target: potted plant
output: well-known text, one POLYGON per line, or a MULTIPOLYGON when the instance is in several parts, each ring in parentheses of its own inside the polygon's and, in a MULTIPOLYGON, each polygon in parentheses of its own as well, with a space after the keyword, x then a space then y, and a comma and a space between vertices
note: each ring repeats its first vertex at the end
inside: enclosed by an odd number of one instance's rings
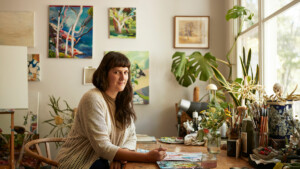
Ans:
POLYGON ((202 129, 198 131, 198 139, 202 140, 205 135, 207 139, 207 148, 209 153, 214 154, 218 154, 220 151, 221 137, 219 132, 219 128, 223 125, 223 123, 227 121, 228 123, 231 116, 231 112, 228 110, 229 104, 225 102, 219 103, 214 99, 212 99, 209 104, 208 106, 209 108, 200 112, 201 119, 200 126, 202 129))
MULTIPOLYGON (((253 15, 249 10, 244 7, 240 6, 235 6, 226 13, 226 20, 235 19, 240 19, 240 25, 238 34, 236 35, 234 43, 226 55, 226 61, 217 58, 210 53, 209 52, 203 55, 198 51, 194 52, 188 56, 183 52, 175 52, 172 57, 173 61, 171 70, 179 84, 185 87, 187 87, 196 81, 197 78, 202 81, 206 81, 215 77, 216 81, 224 88, 227 90, 227 88, 232 81, 232 65, 230 60, 230 56, 234 48, 242 30, 243 24, 247 21, 251 22, 253 15), (227 65, 229 69, 229 74, 227 80, 224 76, 218 69, 218 65, 217 61, 227 65)), ((248 74, 251 57, 251 48, 248 54, 248 58, 246 62, 245 52, 243 52, 243 59, 241 59, 241 63, 244 64, 244 67, 248 74)), ((233 100, 236 106, 238 106, 242 103, 238 100, 236 96, 229 92, 229 93, 233 100)), ((257 69, 256 75, 255 79, 258 79, 258 73, 259 69, 257 69)), ((241 82, 241 79, 236 80, 241 82)))
MULTIPOLYGON (((295 101, 300 100, 300 95, 294 94, 298 86, 296 86, 294 90, 289 94, 285 97, 283 95, 283 88, 280 84, 276 83, 273 87, 274 94, 269 97, 265 96, 265 100, 267 100, 267 104, 270 108, 269 109, 269 117, 273 117, 269 119, 269 129, 270 127, 269 133, 271 138, 278 139, 282 139, 289 138, 294 132, 294 124, 290 123, 294 120, 293 115, 293 111, 292 107, 293 105, 293 101, 295 101)), ((297 129, 296 132, 298 132, 297 129)))

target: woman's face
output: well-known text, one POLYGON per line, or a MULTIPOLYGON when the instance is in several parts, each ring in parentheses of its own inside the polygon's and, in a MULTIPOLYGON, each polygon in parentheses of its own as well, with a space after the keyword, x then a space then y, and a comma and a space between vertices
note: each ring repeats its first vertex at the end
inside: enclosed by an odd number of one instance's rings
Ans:
POLYGON ((121 91, 123 91, 127 83, 128 79, 128 75, 129 71, 127 67, 115 67, 111 69, 110 69, 108 73, 108 83, 109 85, 107 90, 112 93, 116 93, 116 94, 121 91))

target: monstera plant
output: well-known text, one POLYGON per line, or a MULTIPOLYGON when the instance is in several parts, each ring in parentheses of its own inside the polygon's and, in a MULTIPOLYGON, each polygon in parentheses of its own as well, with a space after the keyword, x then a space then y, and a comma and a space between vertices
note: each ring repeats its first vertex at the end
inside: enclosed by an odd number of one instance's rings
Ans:
MULTIPOLYGON (((240 23, 237 35, 236 34, 235 40, 232 46, 226 55, 226 61, 217 58, 210 53, 209 52, 203 55, 198 51, 194 52, 190 55, 186 56, 185 52, 175 52, 172 57, 173 61, 171 71, 174 75, 179 84, 185 87, 189 86, 195 82, 197 78, 202 81, 206 81, 213 78, 225 89, 229 88, 232 81, 232 65, 230 59, 231 54, 241 33, 244 22, 251 22, 252 18, 254 14, 244 7, 240 6, 235 6, 226 13, 226 20, 235 19, 239 19, 240 23), (217 61, 218 62, 222 63, 228 66, 229 70, 229 74, 227 79, 219 70, 217 61)), ((248 72, 250 64, 251 56, 251 48, 247 58, 247 60, 245 56, 245 52, 243 52, 243 58, 244 59, 240 58, 243 69, 244 76, 248 76, 248 72)), ((240 103, 237 96, 236 97, 233 93, 229 93, 236 105, 240 105, 240 103)), ((242 82, 239 78, 235 81, 242 82)))
POLYGON ((216 58, 209 53, 207 53, 203 56, 199 51, 193 53, 187 57, 184 52, 176 52, 173 56, 172 70, 171 70, 174 74, 179 84, 185 87, 187 87, 193 83, 194 83, 197 77, 199 76, 199 80, 206 81, 211 78, 213 77, 214 73, 212 67, 212 66, 217 67, 216 58))

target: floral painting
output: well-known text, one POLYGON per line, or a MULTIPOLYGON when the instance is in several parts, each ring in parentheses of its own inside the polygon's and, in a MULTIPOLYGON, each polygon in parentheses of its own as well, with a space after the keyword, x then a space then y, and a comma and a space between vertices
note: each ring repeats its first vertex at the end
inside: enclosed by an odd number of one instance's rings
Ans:
POLYGON ((79 58, 83 59, 88 58, 92 58, 92 53, 93 31, 93 6, 69 6, 65 5, 63 6, 50 6, 49 9, 49 58, 79 58))
MULTIPOLYGON (((131 80, 133 88, 134 94, 133 103, 136 104, 149 104, 149 52, 147 51, 116 51, 122 53, 128 57, 131 63, 131 80)), ((104 53, 108 53, 110 51, 108 51, 104 53)))
POLYGON ((39 54, 29 54, 28 57, 28 81, 40 81, 40 58, 39 54))
POLYGON ((109 38, 136 38, 136 8, 110 8, 109 11, 109 31, 110 33, 109 38))

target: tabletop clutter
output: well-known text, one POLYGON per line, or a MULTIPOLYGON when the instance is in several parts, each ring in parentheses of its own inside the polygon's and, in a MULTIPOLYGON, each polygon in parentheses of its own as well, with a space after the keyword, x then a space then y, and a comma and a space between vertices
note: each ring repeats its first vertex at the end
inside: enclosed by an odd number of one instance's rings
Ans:
MULTIPOLYGON (((197 167, 208 168, 213 168, 217 166, 217 156, 221 149, 227 150, 227 156, 238 158, 242 157, 248 159, 249 164, 255 168, 260 168, 291 169, 300 168, 300 127, 299 118, 295 109, 293 107, 299 106, 300 95, 293 94, 297 88, 285 97, 283 97, 282 85, 276 83, 273 88, 274 94, 268 97, 260 88, 260 99, 250 99, 247 97, 241 97, 241 104, 237 106, 233 106, 227 103, 216 101, 216 88, 209 86, 213 89, 209 93, 208 106, 203 110, 197 110, 190 113, 191 118, 185 121, 180 121, 184 111, 189 111, 190 105, 182 111, 180 107, 182 103, 179 104, 178 122, 178 127, 185 130, 185 135, 182 135, 183 132, 178 130, 178 137, 162 137, 159 141, 172 144, 181 144, 197 146, 207 146, 208 153, 194 154, 201 157, 201 165, 197 167)), ((158 163, 160 168, 170 168, 175 165, 168 159, 158 163)), ((186 159, 175 164, 179 166, 188 166, 185 168, 196 168, 193 160, 187 165, 186 159)), ((172 157, 173 154, 168 153, 168 157, 172 157)), ((187 155, 191 155, 187 151, 187 155)))

